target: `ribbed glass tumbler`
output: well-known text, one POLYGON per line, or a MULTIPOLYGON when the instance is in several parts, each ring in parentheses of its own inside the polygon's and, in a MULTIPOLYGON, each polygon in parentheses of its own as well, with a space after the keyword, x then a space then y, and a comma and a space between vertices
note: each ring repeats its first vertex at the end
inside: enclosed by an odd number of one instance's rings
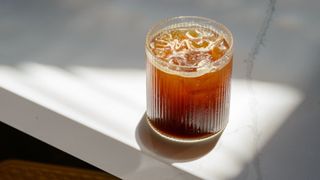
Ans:
POLYGON ((147 111, 147 119, 148 123, 153 130, 160 135, 168 139, 181 142, 196 142, 205 140, 215 136, 223 131, 226 126, 228 121, 230 101, 230 89, 232 69, 233 53, 233 40, 231 32, 223 25, 210 19, 200 17, 186 16, 181 16, 168 19, 161 22, 152 27, 148 33, 146 39, 145 49, 146 53, 146 65, 147 111))

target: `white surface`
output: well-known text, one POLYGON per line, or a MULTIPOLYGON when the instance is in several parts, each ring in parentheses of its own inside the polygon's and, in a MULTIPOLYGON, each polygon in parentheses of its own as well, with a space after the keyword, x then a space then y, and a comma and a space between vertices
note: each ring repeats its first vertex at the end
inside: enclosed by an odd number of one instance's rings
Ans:
POLYGON ((2 87, 14 93, 14 95, 2 89, 0 96, 3 102, 11 102, 5 107, 0 110, 4 122, 82 159, 121 178, 150 178, 151 173, 160 178, 177 178, 177 174, 185 172, 178 177, 184 179, 193 176, 206 179, 229 179, 240 173, 246 162, 252 160, 257 152, 295 109, 301 102, 304 95, 292 88, 276 84, 253 81, 249 83, 245 81, 234 79, 232 83, 232 93, 230 121, 220 140, 214 148, 210 143, 206 145, 192 145, 181 148, 173 144, 169 148, 151 136, 145 128, 143 116, 145 111, 145 71, 125 70, 121 71, 75 67, 69 70, 74 74, 68 74, 57 68, 46 65, 32 64, 21 64, 18 70, 2 66, 0 70, 0 83, 2 87))
POLYGON ((122 178, 129 179, 153 178, 168 179, 205 177, 209 179, 291 179, 295 180, 308 179, 320 179, 320 143, 318 139, 320 110, 319 53, 320 41, 319 0, 266 0, 250 1, 246 0, 232 1, 200 0, 196 2, 176 0, 148 0, 86 1, 78 0, 26 1, 13 0, 0 2, 0 120, 56 147, 122 178), (144 38, 149 27, 160 19, 178 15, 197 15, 212 18, 225 24, 233 33, 235 39, 234 66, 230 123, 217 145, 212 149, 213 143, 190 146, 181 146, 162 141, 151 134, 141 120, 145 111, 144 88, 144 38))

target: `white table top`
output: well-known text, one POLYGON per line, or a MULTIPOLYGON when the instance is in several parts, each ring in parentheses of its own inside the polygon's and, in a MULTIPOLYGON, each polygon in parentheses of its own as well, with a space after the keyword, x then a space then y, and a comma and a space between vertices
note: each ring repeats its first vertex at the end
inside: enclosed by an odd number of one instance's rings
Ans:
POLYGON ((232 2, 226 1, 216 2, 204 1, 198 4, 176 2, 171 5, 156 1, 112 1, 108 2, 92 1, 56 1, 23 3, 16 1, 0 3, 0 117, 1 121, 121 178, 128 179, 222 179, 317 179, 320 175, 320 142, 317 137, 320 113, 320 99, 317 93, 320 89, 318 78, 320 63, 317 59, 319 54, 320 38, 318 31, 320 24, 315 16, 320 3, 316 1, 301 2, 281 1, 232 2), (212 142, 188 145, 175 144, 164 140, 154 135, 144 121, 145 102, 144 40, 147 29, 158 20, 165 17, 185 14, 210 17, 222 22, 230 28, 235 38, 235 63, 232 84, 231 107, 229 124, 216 145, 212 142))

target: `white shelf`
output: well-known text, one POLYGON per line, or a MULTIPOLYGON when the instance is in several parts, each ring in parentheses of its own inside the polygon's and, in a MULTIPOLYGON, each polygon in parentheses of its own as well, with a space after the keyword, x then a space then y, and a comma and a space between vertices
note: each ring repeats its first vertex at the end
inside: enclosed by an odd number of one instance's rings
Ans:
POLYGON ((145 111, 145 73, 141 71, 95 69, 82 67, 75 67, 68 73, 60 69, 52 66, 29 63, 20 66, 19 70, 1 66, 0 71, 0 83, 3 89, 0 90, 1 106, 0 112, 2 121, 16 128, 119 177, 126 179, 135 179, 155 177, 172 179, 192 179, 196 178, 207 179, 225 179, 234 177, 241 172, 247 162, 253 159, 260 148, 264 146, 270 137, 282 124, 301 102, 303 95, 296 90, 282 85, 255 81, 249 82, 237 79, 232 80, 232 89, 230 122, 216 145, 211 142, 188 145, 180 145, 163 140, 152 133, 146 124, 143 116, 145 111))

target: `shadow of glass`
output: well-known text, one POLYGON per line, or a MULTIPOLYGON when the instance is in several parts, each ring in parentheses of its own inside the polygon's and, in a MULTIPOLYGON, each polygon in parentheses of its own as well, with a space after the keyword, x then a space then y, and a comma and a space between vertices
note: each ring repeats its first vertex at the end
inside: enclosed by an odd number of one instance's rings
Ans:
POLYGON ((136 140, 142 151, 147 153, 157 158, 165 161, 169 163, 182 162, 186 162, 190 161, 195 160, 207 154, 214 148, 218 141, 221 135, 221 133, 215 137, 210 139, 206 141, 193 143, 183 143, 171 141, 164 138, 159 135, 152 130, 146 121, 146 114, 145 112, 139 123, 136 129, 135 136, 136 140))

